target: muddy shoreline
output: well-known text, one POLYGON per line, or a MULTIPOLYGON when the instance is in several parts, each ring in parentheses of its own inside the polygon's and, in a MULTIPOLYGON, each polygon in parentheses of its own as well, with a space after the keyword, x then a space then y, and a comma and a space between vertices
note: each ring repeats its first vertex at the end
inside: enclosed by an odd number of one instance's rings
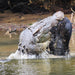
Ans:
MULTIPOLYGON (((13 13, 10 11, 5 11, 5 13, 0 13, 0 31, 5 31, 9 29, 10 27, 12 30, 16 29, 17 31, 21 31, 30 25, 32 25, 34 22, 39 21, 40 21, 40 20, 52 15, 52 13, 47 13, 41 14, 43 13, 33 14, 27 14, 17 13, 13 13)), ((70 19, 71 14, 66 14, 64 15, 70 19)), ((73 24, 73 30, 75 30, 75 26, 73 24)))
POLYGON ((40 13, 36 14, 29 14, 15 13, 10 12, 12 11, 7 11, 4 13, 0 13, 0 30, 5 30, 9 29, 9 27, 12 29, 16 29, 18 31, 22 30, 30 25, 31 25, 35 22, 40 20, 51 15, 50 13, 48 14, 45 13, 45 14, 40 13))

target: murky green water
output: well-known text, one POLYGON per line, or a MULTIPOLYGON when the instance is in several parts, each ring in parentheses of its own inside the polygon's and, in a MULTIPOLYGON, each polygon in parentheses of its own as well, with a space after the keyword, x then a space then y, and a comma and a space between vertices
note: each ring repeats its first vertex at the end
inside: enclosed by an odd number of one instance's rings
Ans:
POLYGON ((5 35, 5 32, 0 32, 0 58, 4 58, 10 55, 11 53, 16 51, 18 47, 19 36, 17 32, 17 35, 12 35, 12 38, 11 38, 7 35, 5 35))
MULTIPOLYGON (((12 60, 8 61, 10 60, 5 60, 5 58, 9 56, 11 53, 16 51, 18 45, 19 37, 18 35, 14 36, 13 34, 13 36, 10 40, 9 36, 6 36, 2 34, 4 33, 0 33, 0 75, 75 75, 75 58, 72 58, 68 60, 64 59, 41 59, 27 60, 12 60)), ((75 33, 74 31, 70 42, 70 50, 73 52, 75 52, 74 49, 75 51, 75 33)))
POLYGON ((12 60, 8 62, 3 62, 1 63, 0 61, 0 75, 75 75, 75 59, 73 58, 72 58, 68 60, 62 59, 44 59, 30 60, 12 60))

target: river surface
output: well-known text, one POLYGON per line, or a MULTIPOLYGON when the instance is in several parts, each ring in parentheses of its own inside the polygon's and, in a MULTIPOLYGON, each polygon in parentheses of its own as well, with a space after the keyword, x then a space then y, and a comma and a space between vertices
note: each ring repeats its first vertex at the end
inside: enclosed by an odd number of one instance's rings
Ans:
POLYGON ((75 75, 75 58, 72 58, 68 60, 62 59, 37 59, 25 60, 21 59, 23 60, 9 60, 11 61, 7 60, 9 61, 5 60, 3 60, 1 61, 0 59, 0 75, 75 75))
MULTIPOLYGON (((75 58, 71 58, 66 60, 67 59, 62 58, 58 59, 60 58, 48 59, 34 59, 22 60, 24 59, 18 60, 6 60, 5 58, 9 56, 9 55, 17 50, 18 46, 19 36, 17 35, 12 35, 12 37, 10 40, 9 36, 4 35, 5 32, 0 32, 0 75, 75 75, 75 58)), ((71 52, 75 52, 75 31, 73 31, 70 43, 70 48, 71 52)))

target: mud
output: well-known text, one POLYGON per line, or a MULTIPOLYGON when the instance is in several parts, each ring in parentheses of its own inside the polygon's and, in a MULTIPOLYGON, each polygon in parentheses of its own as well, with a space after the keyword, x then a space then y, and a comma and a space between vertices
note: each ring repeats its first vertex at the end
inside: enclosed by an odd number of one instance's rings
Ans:
MULTIPOLYGON (((44 18, 49 17, 47 16, 51 16, 52 13, 44 13, 30 14, 17 13, 13 13, 9 10, 6 10, 5 13, 0 13, 0 30, 5 30, 9 29, 9 26, 12 30, 17 29, 18 31, 22 30, 21 31, 30 25, 32 25, 34 22, 39 21, 44 18)), ((71 14, 66 14, 64 15, 70 19, 71 14)), ((75 28, 75 26, 72 27, 75 28)))

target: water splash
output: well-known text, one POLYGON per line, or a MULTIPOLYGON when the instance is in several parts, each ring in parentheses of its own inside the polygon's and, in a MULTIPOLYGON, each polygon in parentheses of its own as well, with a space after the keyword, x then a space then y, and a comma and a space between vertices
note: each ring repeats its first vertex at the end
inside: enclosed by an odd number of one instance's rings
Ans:
POLYGON ((53 58, 67 58, 65 59, 70 58, 74 56, 75 56, 75 52, 73 55, 72 53, 68 55, 64 56, 59 56, 50 54, 46 51, 43 52, 37 56, 33 54, 33 55, 26 54, 20 53, 18 50, 14 53, 10 54, 7 58, 8 59, 40 59, 53 58))

